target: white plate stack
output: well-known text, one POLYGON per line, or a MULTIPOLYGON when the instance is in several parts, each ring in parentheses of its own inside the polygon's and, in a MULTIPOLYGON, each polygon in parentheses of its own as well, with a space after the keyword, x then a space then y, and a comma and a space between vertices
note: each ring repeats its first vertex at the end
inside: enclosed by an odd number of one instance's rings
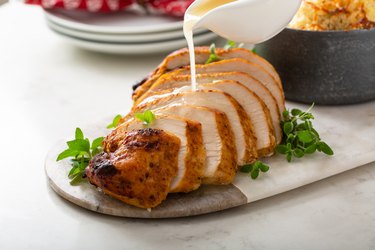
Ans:
MULTIPOLYGON (((92 13, 80 11, 53 10, 53 11, 45 11, 48 25, 51 29, 71 43, 79 47, 90 50, 107 53, 126 54, 144 54, 169 52, 187 46, 183 33, 183 22, 181 18, 158 15, 142 15, 130 12, 106 13, 92 13)), ((196 45, 209 45, 217 36, 213 33, 207 30, 200 30, 195 31, 194 41, 196 45)))

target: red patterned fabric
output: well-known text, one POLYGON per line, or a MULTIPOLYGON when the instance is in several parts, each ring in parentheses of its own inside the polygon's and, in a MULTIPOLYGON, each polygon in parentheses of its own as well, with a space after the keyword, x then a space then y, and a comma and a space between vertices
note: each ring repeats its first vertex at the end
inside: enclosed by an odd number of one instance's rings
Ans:
POLYGON ((152 11, 157 11, 155 12, 176 16, 183 16, 184 13, 189 6, 195 0, 25 0, 25 3, 39 5, 47 9, 59 8, 70 9, 77 9, 84 10, 92 12, 106 12, 123 10, 133 5, 137 4, 142 6, 152 11))

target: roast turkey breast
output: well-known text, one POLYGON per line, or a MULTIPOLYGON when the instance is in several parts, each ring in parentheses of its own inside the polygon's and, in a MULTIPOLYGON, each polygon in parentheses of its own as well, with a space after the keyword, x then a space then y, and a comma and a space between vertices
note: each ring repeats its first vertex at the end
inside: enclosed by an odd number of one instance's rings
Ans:
POLYGON ((133 97, 135 102, 130 112, 122 118, 119 124, 106 138, 103 143, 103 151, 90 161, 86 174, 90 182, 100 188, 107 194, 128 204, 143 208, 152 208, 158 205, 166 198, 168 193, 193 191, 203 184, 231 184, 239 167, 254 162, 260 157, 273 154, 276 144, 282 140, 282 132, 280 124, 285 106, 284 96, 280 79, 273 67, 266 61, 250 51, 243 49, 216 49, 218 61, 205 64, 210 55, 209 47, 195 49, 198 89, 194 91, 190 87, 191 81, 188 50, 183 49, 170 54, 135 90, 133 97), (147 111, 152 111, 156 118, 150 125, 135 118, 135 114, 147 111))
MULTIPOLYGON (((152 72, 149 75, 146 79, 139 84, 135 85, 134 88, 133 99, 136 100, 146 92, 151 85, 162 75, 169 71, 185 66, 188 66, 190 62, 189 59, 189 53, 187 48, 176 51, 167 56, 159 66, 152 72)), ((281 89, 282 89, 281 81, 278 75, 273 66, 264 59, 256 54, 246 49, 242 48, 232 48, 227 50, 218 48, 215 50, 220 60, 226 59, 239 58, 244 59, 259 66, 270 74, 275 80, 278 84, 281 89)), ((205 64, 210 55, 210 51, 208 47, 196 47, 195 52, 196 64, 205 64)))
MULTIPOLYGON (((197 83, 202 84, 211 83, 218 80, 233 80, 238 82, 242 84, 255 93, 264 103, 267 107, 270 113, 273 129, 275 133, 277 143, 280 143, 282 138, 282 133, 280 125, 281 117, 278 106, 276 100, 270 91, 263 85, 252 77, 246 73, 240 72, 226 72, 222 73, 197 74, 197 83)), ((169 89, 172 90, 186 86, 191 86, 191 75, 176 75, 165 74, 157 80, 149 90, 142 97, 137 100, 137 102, 141 102, 141 101, 157 92, 169 89)))
MULTIPOLYGON (((282 87, 280 78, 273 66, 266 60, 255 53, 247 49, 243 48, 229 48, 231 49, 216 48, 215 51, 220 61, 221 60, 237 58, 241 58, 256 64, 261 67, 271 75, 276 81, 282 87)), ((185 66, 188 66, 190 62, 189 57, 189 52, 187 48, 184 48, 173 53, 166 57, 162 64, 161 64, 157 72, 165 72, 185 66)), ((195 52, 196 64, 205 64, 210 55, 210 51, 209 47, 196 47, 195 52)))
MULTIPOLYGON (((284 112, 285 106, 285 101, 283 91, 273 78, 269 74, 263 70, 258 66, 243 59, 236 58, 232 59, 223 60, 204 65, 196 65, 196 73, 198 74, 215 73, 232 72, 234 71, 247 73, 248 74, 263 84, 267 88, 269 89, 276 99, 279 106, 280 113, 284 112)), ((190 66, 186 66, 181 69, 179 69, 169 73, 169 74, 173 75, 186 75, 190 74, 190 66)))
MULTIPOLYGON (((133 109, 129 116, 131 116, 136 112, 141 112, 147 110, 153 110, 157 108, 165 107, 172 104, 188 104, 196 106, 202 106, 219 110, 227 115, 229 121, 234 134, 237 153, 237 164, 240 166, 254 161, 258 158, 256 147, 256 138, 254 135, 252 124, 246 112, 240 104, 231 96, 222 91, 214 90, 200 90, 196 91, 184 90, 179 90, 172 93, 166 92, 162 92, 158 95, 154 95, 148 98, 133 108, 133 109)), ((126 116, 124 120, 129 119, 126 116)))

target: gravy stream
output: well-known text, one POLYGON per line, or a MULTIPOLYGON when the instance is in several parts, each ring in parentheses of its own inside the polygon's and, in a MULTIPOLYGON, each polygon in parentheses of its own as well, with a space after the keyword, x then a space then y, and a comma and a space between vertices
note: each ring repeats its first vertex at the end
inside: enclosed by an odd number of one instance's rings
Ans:
POLYGON ((197 23, 206 13, 215 8, 228 3, 236 1, 234 0, 203 0, 196 7, 185 13, 183 29, 184 35, 187 41, 190 61, 191 81, 192 90, 195 91, 197 88, 196 74, 195 59, 194 47, 193 36, 193 31, 194 27, 197 23))

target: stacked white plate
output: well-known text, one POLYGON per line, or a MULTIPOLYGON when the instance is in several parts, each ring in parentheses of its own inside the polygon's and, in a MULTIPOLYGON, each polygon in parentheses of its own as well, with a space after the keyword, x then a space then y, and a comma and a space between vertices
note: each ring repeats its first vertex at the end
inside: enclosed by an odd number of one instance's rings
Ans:
MULTIPOLYGON (((108 53, 125 54, 139 54, 160 53, 169 52, 187 46, 183 33, 183 22, 181 18, 157 15, 142 15, 130 12, 122 12, 105 14, 101 13, 91 13, 79 11, 53 10, 55 11, 45 11, 46 15, 48 26, 67 41, 79 47, 90 50, 108 53)), ((215 34, 207 30, 201 30, 195 31, 194 42, 198 45, 209 45, 216 36, 215 34)))

